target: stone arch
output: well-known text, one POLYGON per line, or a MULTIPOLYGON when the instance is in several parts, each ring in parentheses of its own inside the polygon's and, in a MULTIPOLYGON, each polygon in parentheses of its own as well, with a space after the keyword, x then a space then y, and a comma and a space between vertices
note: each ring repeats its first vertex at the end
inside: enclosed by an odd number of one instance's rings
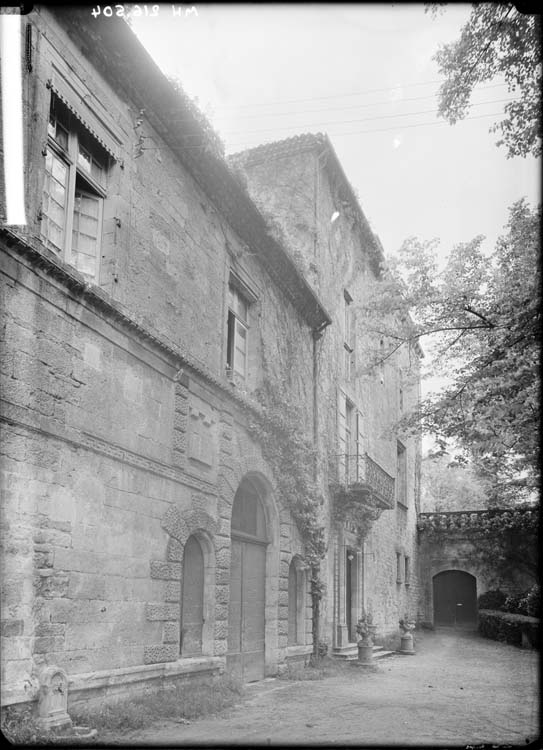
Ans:
POLYGON ((216 562, 215 537, 219 529, 219 522, 203 509, 200 502, 193 502, 186 511, 181 511, 176 504, 171 504, 161 520, 161 525, 168 536, 165 553, 166 560, 150 560, 150 575, 152 579, 163 582, 162 601, 148 603, 146 609, 146 619, 153 621, 162 621, 162 643, 144 647, 144 663, 153 663, 177 660, 180 656, 180 619, 182 570, 185 545, 188 539, 194 535, 200 544, 204 559, 204 613, 205 621, 202 634, 202 655, 212 655, 214 651, 216 562))
MULTIPOLYGON (((215 599, 215 577, 216 569, 215 550, 212 537, 206 529, 199 527, 193 529, 183 546, 183 562, 186 545, 190 539, 195 539, 199 543, 203 557, 203 618, 202 635, 201 656, 212 656, 214 652, 215 599)), ((181 573, 181 582, 183 579, 183 567, 181 573)), ((182 626, 182 620, 179 625, 182 626)))

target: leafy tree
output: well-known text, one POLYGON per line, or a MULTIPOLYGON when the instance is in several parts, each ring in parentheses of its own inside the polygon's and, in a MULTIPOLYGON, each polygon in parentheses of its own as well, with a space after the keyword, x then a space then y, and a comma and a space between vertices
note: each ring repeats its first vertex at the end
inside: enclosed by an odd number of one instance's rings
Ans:
MULTIPOLYGON (((540 17, 534 14, 522 13, 513 3, 474 3, 468 22, 462 27, 459 39, 452 43, 441 46, 435 56, 440 73, 446 77, 439 90, 439 115, 452 124, 465 117, 468 112, 471 95, 477 84, 502 76, 508 86, 508 91, 516 95, 515 100, 505 105, 505 118, 491 128, 491 132, 501 131, 501 137, 496 144, 506 146, 508 157, 525 156, 530 153, 537 157, 541 155, 541 67, 542 58, 540 17)), ((435 13, 437 6, 442 4, 430 3, 425 10, 435 13)))
POLYGON ((481 252, 482 236, 454 247, 443 270, 438 267, 435 252, 437 241, 407 240, 384 272, 382 281, 374 283, 362 309, 367 335, 386 341, 385 353, 380 356, 376 347, 372 365, 395 355, 397 348, 425 339, 434 348, 433 372, 448 382, 439 392, 424 399, 417 410, 406 418, 404 426, 416 427, 434 436, 443 452, 450 441, 462 448, 457 461, 472 459, 492 484, 490 502, 494 505, 509 499, 527 498, 538 484, 539 364, 541 326, 539 300, 539 238, 540 208, 533 210, 522 199, 511 207, 506 234, 499 239, 490 258, 481 252))
POLYGON ((484 509, 488 508, 490 499, 489 482, 478 475, 475 467, 471 464, 464 466, 450 461, 450 457, 444 454, 436 457, 428 455, 421 463, 421 512, 440 512, 484 509))

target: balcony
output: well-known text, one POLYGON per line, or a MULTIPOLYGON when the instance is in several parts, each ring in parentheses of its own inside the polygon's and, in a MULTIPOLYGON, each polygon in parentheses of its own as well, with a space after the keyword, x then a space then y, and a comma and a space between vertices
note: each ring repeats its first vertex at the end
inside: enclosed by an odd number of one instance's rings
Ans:
POLYGON ((356 455, 342 455, 338 457, 338 481, 334 488, 335 492, 336 503, 359 504, 363 506, 367 506, 380 511, 394 508, 395 488, 395 479, 391 476, 376 462, 367 453, 356 455))

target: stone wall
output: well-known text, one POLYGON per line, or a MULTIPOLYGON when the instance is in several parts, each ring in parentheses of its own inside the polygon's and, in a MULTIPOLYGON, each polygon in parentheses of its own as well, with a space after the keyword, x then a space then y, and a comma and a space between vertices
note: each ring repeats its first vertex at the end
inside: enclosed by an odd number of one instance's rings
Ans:
POLYGON ((500 589, 507 594, 516 594, 528 590, 535 582, 518 569, 511 567, 506 577, 496 575, 494 571, 477 562, 476 549, 476 542, 467 535, 456 532, 440 538, 439 540, 428 538, 425 532, 420 532, 418 536, 420 589, 419 594, 419 620, 429 623, 434 622, 433 577, 445 571, 456 570, 468 573, 476 578, 476 589, 477 597, 489 590, 500 589))
MULTIPOLYGON (((231 507, 238 485, 248 473, 262 484, 273 539, 268 548, 266 591, 266 671, 273 674, 287 655, 288 609, 288 567, 294 555, 303 555, 303 546, 293 520, 275 488, 273 475, 246 426, 259 408, 252 394, 271 372, 301 408, 307 431, 312 424, 312 342, 310 326, 231 228, 146 119, 142 127, 156 147, 136 157, 133 146, 137 108, 95 72, 46 8, 37 10, 34 79, 25 79, 26 110, 34 114, 28 126, 29 181, 27 212, 31 222, 20 243, 2 238, 2 445, 2 543, 3 594, 2 623, 2 703, 35 699, 40 670, 51 663, 66 670, 77 701, 89 690, 97 692, 189 672, 223 668, 228 625, 231 507), (90 92, 88 101, 116 153, 105 202, 103 254, 99 284, 94 284, 40 243, 38 216, 41 197, 50 91, 46 82, 64 75, 74 90, 90 92), (190 533, 198 537, 206 559, 205 622, 201 661, 179 660, 179 618, 183 547, 190 533), (240 275, 256 295, 251 306, 249 368, 246 383, 232 383, 225 375, 227 291, 230 270, 240 275)), ((306 617, 306 639, 312 629, 306 617)))

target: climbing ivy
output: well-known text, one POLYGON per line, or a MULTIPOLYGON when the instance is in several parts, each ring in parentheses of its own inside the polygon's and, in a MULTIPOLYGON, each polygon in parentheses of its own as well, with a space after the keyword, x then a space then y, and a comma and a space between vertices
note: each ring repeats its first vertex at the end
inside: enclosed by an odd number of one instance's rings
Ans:
POLYGON ((281 498, 286 504, 295 520, 305 545, 305 559, 312 568, 318 566, 326 551, 324 528, 319 520, 319 509, 323 504, 324 498, 315 480, 313 471, 317 457, 315 449, 305 436, 300 427, 301 422, 297 409, 283 389, 268 384, 266 388, 258 389, 255 395, 261 406, 261 416, 253 418, 248 425, 248 429, 253 438, 259 442, 264 456, 271 466, 281 498))

